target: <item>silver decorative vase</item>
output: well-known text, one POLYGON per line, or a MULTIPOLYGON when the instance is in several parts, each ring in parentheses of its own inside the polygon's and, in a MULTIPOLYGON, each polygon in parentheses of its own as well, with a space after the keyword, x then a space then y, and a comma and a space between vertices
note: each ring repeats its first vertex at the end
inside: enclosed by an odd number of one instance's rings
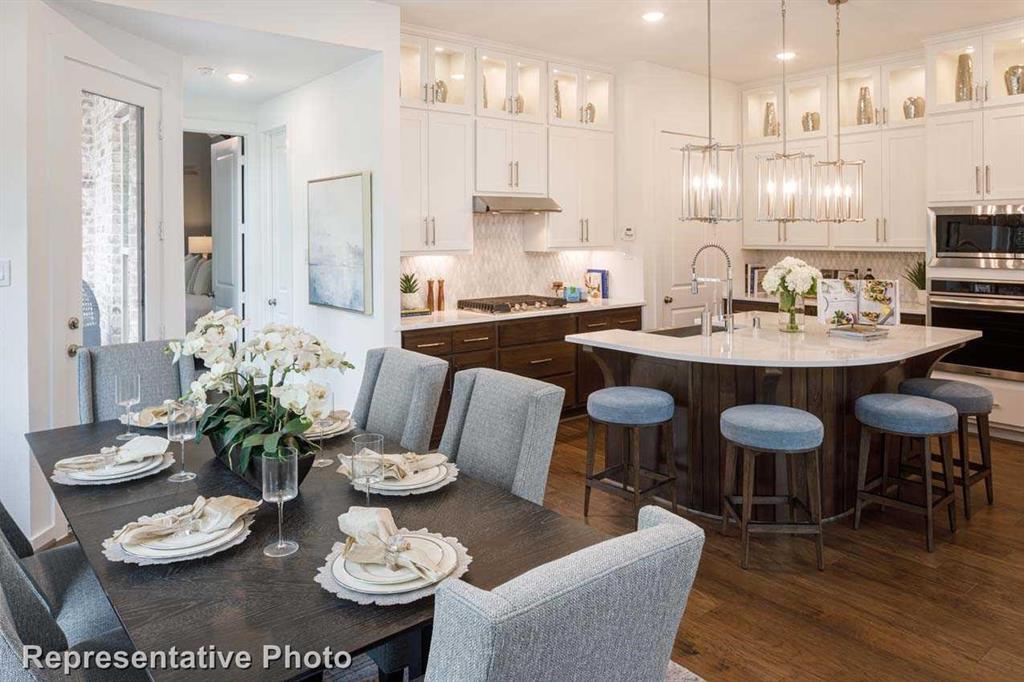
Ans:
POLYGON ((811 132, 819 130, 821 121, 819 112, 814 111, 814 112, 809 111, 802 114, 801 121, 803 132, 811 132))
POLYGON ((1011 96, 1024 94, 1024 65, 1013 65, 1006 69, 1004 75, 1004 79, 1007 92, 1007 95, 1011 96))
POLYGON ((766 102, 765 105, 763 125, 763 137, 770 137, 778 136, 780 130, 775 108, 774 102, 766 102))
POLYGON ((554 83, 554 117, 557 119, 561 119, 563 114, 559 81, 555 78, 554 83))
POLYGON ((958 60, 955 85, 955 102, 971 101, 973 98, 973 60, 971 54, 963 53, 958 56, 958 60))
POLYGON ((875 121, 875 114, 870 87, 866 86, 861 86, 857 102, 856 125, 862 125, 873 124, 875 121))
POLYGON ((906 119, 910 119, 923 118, 925 111, 925 102, 924 98, 919 96, 915 97, 907 97, 903 104, 903 112, 906 119))

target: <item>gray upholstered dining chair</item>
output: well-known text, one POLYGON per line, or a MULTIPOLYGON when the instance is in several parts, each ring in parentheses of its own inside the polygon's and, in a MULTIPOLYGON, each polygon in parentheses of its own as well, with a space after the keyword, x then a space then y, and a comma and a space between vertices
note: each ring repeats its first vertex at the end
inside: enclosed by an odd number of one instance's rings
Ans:
POLYGON ((353 412, 353 417, 357 425, 364 430, 382 434, 386 439, 399 442, 402 447, 413 452, 426 452, 429 447, 431 433, 448 370, 448 363, 444 360, 399 348, 378 348, 367 351, 363 377, 353 412))
POLYGON ((646 506, 639 513, 639 530, 585 549, 532 570, 487 592, 459 580, 447 580, 439 586, 435 599, 434 625, 425 681, 487 682, 493 680, 571 681, 612 680, 660 680, 678 677, 684 670, 669 660, 673 644, 697 570, 705 535, 699 527, 659 507, 646 506))
POLYGON ((170 357, 164 351, 168 341, 150 341, 146 342, 80 348, 77 355, 78 365, 80 422, 84 424, 119 418, 122 410, 114 403, 114 390, 115 378, 119 373, 138 372, 141 377, 141 396, 140 407, 160 405, 164 400, 179 398, 187 392, 196 375, 194 360, 184 356, 177 364, 173 364, 170 357))
POLYGON ((542 505, 551 457, 565 392, 562 388, 545 382, 484 368, 475 368, 458 372, 455 377, 451 404, 439 451, 448 455, 465 474, 490 482, 536 504, 542 505))

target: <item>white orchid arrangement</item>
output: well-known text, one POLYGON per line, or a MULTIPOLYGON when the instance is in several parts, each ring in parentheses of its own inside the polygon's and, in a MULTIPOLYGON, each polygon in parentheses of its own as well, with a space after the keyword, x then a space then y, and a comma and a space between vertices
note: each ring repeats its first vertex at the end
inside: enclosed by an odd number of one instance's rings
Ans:
POLYGON ((766 293, 771 295, 810 296, 816 295, 817 285, 822 278, 821 272, 800 259, 793 257, 787 257, 767 270, 763 278, 762 286, 766 293))
POLYGON ((201 317, 182 342, 171 342, 167 349, 177 363, 183 357, 198 357, 208 368, 191 384, 187 399, 204 406, 211 395, 217 396, 215 404, 205 411, 199 425, 200 433, 215 436, 233 466, 232 454, 239 452, 238 470, 245 472, 254 449, 271 456, 291 451, 307 451, 313 447, 302 435, 318 419, 327 417, 328 387, 309 380, 307 374, 318 369, 346 370, 354 367, 342 353, 336 353, 321 339, 299 327, 273 324, 266 327, 250 339, 242 342, 243 320, 230 311, 218 310, 201 317))

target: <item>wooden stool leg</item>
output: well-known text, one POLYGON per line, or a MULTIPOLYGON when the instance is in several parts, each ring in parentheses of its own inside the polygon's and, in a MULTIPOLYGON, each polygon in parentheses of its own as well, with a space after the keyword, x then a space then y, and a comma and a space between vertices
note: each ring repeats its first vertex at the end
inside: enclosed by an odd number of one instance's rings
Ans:
POLYGON ((993 482, 993 477, 990 442, 989 418, 986 414, 976 416, 982 463, 988 472, 985 481, 987 501, 990 506, 994 503, 993 482))
MULTIPOLYGON (((887 446, 888 444, 888 435, 883 433, 881 436, 881 486, 881 495, 888 495, 888 470, 889 466, 888 459, 889 450, 887 446)), ((884 512, 887 508, 883 501, 879 508, 884 512)))
POLYGON ((855 506, 854 529, 860 529, 861 515, 864 503, 860 493, 866 487, 866 479, 868 460, 870 449, 871 432, 865 427, 861 425, 860 445, 858 463, 857 496, 855 506))
MULTIPOLYGON (((940 437, 940 450, 942 458, 945 496, 951 497, 947 507, 950 531, 956 533, 955 480, 952 453, 952 436, 948 434, 940 437)), ((970 477, 969 468, 965 460, 964 467, 964 473, 968 482, 970 477)), ((970 492, 969 487, 965 487, 965 493, 969 496, 970 492)))
POLYGON ((726 441, 725 458, 725 470, 723 484, 723 497, 721 507, 722 520, 721 527, 721 533, 725 533, 728 527, 729 519, 728 505, 725 500, 735 495, 735 490, 737 447, 732 441, 726 441))
POLYGON ((598 426, 596 422, 592 420, 588 420, 587 448, 586 461, 585 496, 584 505, 584 516, 589 516, 589 508, 592 490, 590 483, 593 477, 596 451, 596 439, 598 426))
POLYGON ((797 456, 788 452, 785 456, 785 464, 787 471, 787 486, 789 521, 796 522, 796 507, 795 500, 797 496, 797 456))
POLYGON ((958 420, 957 435, 959 452, 961 464, 960 468, 965 518, 969 520, 972 514, 971 496, 970 483, 971 473, 968 442, 968 417, 965 415, 961 415, 958 420))
POLYGON ((749 561, 749 534, 748 525, 751 519, 752 505, 752 500, 754 492, 754 463, 755 452, 744 447, 743 452, 742 497, 741 536, 742 554, 741 567, 747 570, 749 561))
POLYGON ((672 480, 670 484, 671 488, 671 501, 673 514, 678 513, 677 498, 677 470, 674 451, 674 431, 673 422, 670 420, 663 425, 663 438, 667 469, 668 474, 672 480))
POLYGON ((911 454, 912 439, 902 436, 898 436, 899 450, 899 463, 897 481, 897 499, 903 501, 903 468, 908 462, 912 453, 911 454))
POLYGON ((810 455, 806 468, 806 479, 808 491, 809 508, 811 512, 813 522, 817 525, 816 550, 817 566, 819 570, 824 570, 824 560, 821 501, 820 486, 820 450, 816 449, 810 455))
POLYGON ((640 429, 636 427, 632 427, 630 436, 631 440, 630 454, 632 466, 632 475, 633 495, 634 515, 635 527, 638 528, 638 518, 641 500, 640 487, 640 429))
POLYGON ((930 449, 929 437, 923 438, 922 474, 925 498, 926 534, 926 547, 928 552, 934 552, 934 529, 933 506, 932 473, 932 468, 931 459, 929 455, 930 449))

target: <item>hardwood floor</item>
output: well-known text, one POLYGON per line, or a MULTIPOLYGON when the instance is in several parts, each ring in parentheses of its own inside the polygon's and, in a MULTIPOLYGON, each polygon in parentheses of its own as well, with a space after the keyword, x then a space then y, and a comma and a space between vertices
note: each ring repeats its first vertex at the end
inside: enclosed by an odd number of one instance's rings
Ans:
MULTIPOLYGON (((813 539, 756 535, 751 542, 750 570, 739 567, 739 534, 734 525, 724 537, 711 520, 683 513, 706 531, 706 541, 698 574, 672 654, 675 661, 709 680, 860 679, 1021 680, 1024 674, 1024 445, 993 440, 995 506, 986 505, 983 484, 973 487, 973 517, 969 522, 962 518, 962 499, 958 490, 958 532, 951 536, 943 512, 936 524, 936 551, 930 555, 924 548, 923 518, 892 509, 882 512, 874 505, 864 511, 861 530, 854 532, 849 518, 825 525, 825 572, 815 570, 813 539)), ((586 418, 564 421, 560 427, 547 487, 545 505, 565 515, 582 519, 586 418)), ((609 533, 620 534, 633 530, 630 502, 595 490, 588 523, 609 533)), ((977 458, 976 436, 971 449, 977 458)))

